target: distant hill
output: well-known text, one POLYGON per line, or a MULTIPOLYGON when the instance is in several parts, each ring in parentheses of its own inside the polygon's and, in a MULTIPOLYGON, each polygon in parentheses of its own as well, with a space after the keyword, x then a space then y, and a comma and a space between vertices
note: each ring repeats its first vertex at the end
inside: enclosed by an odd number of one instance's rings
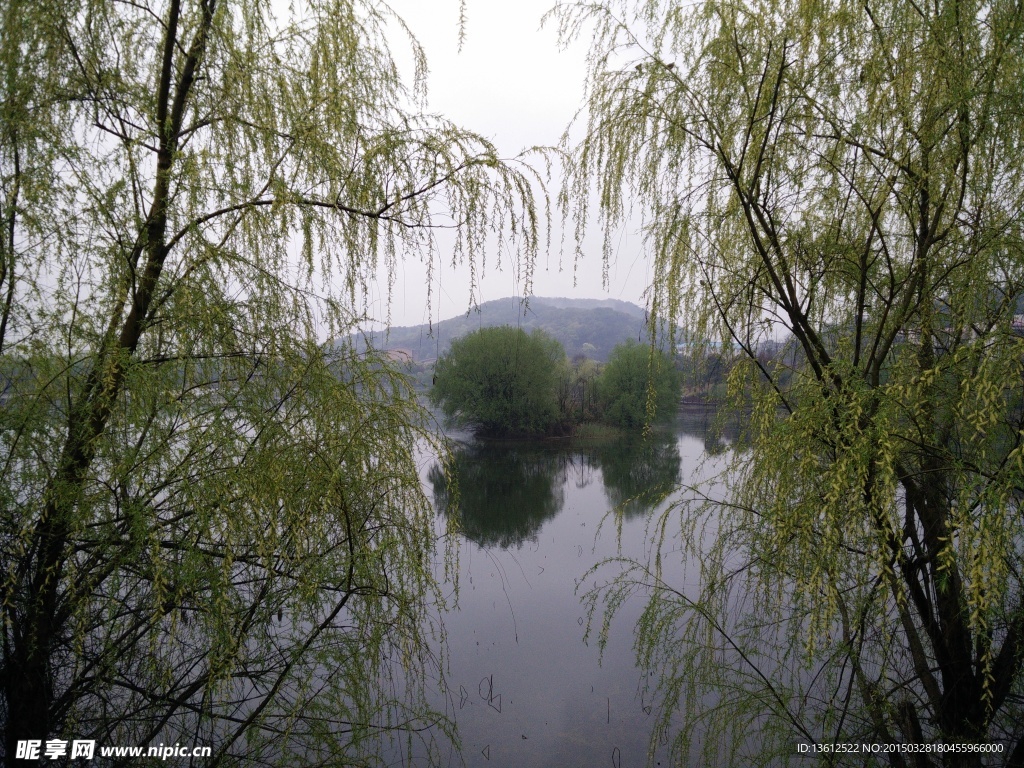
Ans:
POLYGON ((646 339, 645 312, 643 308, 617 299, 584 299, 531 297, 526 304, 517 296, 482 303, 477 310, 433 324, 433 336, 428 325, 392 328, 386 333, 373 333, 372 345, 385 350, 392 350, 417 362, 429 361, 446 352, 452 340, 482 327, 505 325, 518 326, 529 332, 539 328, 561 342, 570 359, 579 353, 597 361, 606 361, 610 352, 618 343, 646 339))

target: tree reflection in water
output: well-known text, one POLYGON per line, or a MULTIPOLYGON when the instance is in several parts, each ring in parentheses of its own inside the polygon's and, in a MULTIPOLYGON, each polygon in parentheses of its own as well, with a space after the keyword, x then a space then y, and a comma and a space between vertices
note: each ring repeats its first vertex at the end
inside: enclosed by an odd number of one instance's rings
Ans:
POLYGON ((638 437, 598 444, 586 449, 585 456, 600 469, 608 499, 612 508, 630 518, 645 514, 656 504, 677 488, 681 466, 681 459, 675 434, 667 431, 653 431, 645 438, 638 437))
POLYGON ((545 523, 560 512, 564 503, 564 490, 569 468, 577 468, 576 477, 586 477, 589 470, 599 470, 610 506, 622 510, 629 519, 644 514, 678 486, 681 460, 675 434, 668 431, 653 431, 649 436, 579 444, 542 442, 488 443, 468 443, 455 447, 452 464, 457 491, 453 493, 441 464, 433 464, 428 473, 437 512, 447 516, 457 515, 462 535, 483 547, 521 547, 524 541, 533 540, 545 523))
POLYGON ((571 455, 526 442, 512 444, 498 443, 475 443, 458 446, 453 455, 454 478, 458 489, 455 495, 440 464, 433 464, 428 475, 437 512, 448 516, 457 515, 462 535, 484 547, 521 547, 524 541, 533 539, 545 522, 558 514, 564 502, 565 463, 572 460, 571 455))
POLYGON ((705 451, 708 456, 720 455, 731 448, 740 434, 741 421, 745 416, 739 412, 729 409, 719 409, 710 405, 690 405, 682 407, 677 415, 676 428, 680 434, 698 438, 703 442, 705 451))

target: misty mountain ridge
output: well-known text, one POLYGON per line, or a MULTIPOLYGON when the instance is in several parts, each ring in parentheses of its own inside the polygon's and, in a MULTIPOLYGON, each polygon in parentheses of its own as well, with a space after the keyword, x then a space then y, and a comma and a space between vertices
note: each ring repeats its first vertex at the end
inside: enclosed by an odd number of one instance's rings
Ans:
POLYGON ((579 355, 604 362, 615 345, 631 340, 642 341, 647 339, 646 312, 642 307, 622 300, 532 296, 525 300, 519 297, 509 297, 485 302, 466 313, 429 325, 405 326, 353 336, 358 348, 364 348, 368 342, 378 349, 404 354, 414 362, 431 362, 447 351, 452 340, 484 327, 507 325, 520 328, 529 333, 536 329, 543 330, 562 344, 568 357, 579 355))

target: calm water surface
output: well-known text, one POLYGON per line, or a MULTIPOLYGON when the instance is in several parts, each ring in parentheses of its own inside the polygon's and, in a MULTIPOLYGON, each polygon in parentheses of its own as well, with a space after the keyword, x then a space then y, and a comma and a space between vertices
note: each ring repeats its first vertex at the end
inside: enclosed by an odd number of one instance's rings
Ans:
MULTIPOLYGON (((651 438, 570 446, 553 443, 480 444, 467 440, 458 445, 455 466, 461 492, 457 502, 450 498, 440 465, 429 464, 424 478, 439 515, 457 515, 461 530, 459 606, 444 617, 450 653, 449 694, 442 704, 454 715, 462 741, 462 753, 448 755, 450 765, 489 766, 645 766, 656 717, 642 691, 646 672, 636 667, 632 644, 633 627, 644 605, 640 597, 627 604, 614 624, 602 657, 595 638, 584 644, 587 617, 580 596, 586 587, 615 575, 611 565, 581 581, 592 566, 618 554, 644 559, 649 515, 668 505, 665 496, 693 478, 705 457, 705 429, 711 416, 702 412, 681 417, 677 430, 655 434, 651 438)), ((681 584, 686 576, 679 570, 669 578, 681 584)), ((657 748, 653 761, 656 766, 664 754, 657 748)))

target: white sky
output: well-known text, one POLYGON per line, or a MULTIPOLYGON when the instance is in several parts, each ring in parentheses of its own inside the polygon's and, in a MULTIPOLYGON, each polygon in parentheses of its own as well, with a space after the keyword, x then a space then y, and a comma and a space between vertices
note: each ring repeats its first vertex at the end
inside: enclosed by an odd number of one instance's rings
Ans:
MULTIPOLYGON (((491 139, 504 157, 513 157, 525 148, 536 145, 555 145, 582 104, 585 46, 578 43, 566 51, 560 51, 553 21, 540 28, 540 19, 556 0, 467 0, 466 40, 461 53, 458 49, 458 0, 390 0, 390 5, 402 17, 424 47, 430 69, 428 110, 491 139)), ((600 260, 600 234, 593 231, 585 244, 586 259, 574 271, 571 242, 565 244, 566 255, 561 254, 561 233, 555 226, 551 253, 541 256, 535 272, 533 295, 602 298, 612 297, 643 304, 641 295, 651 276, 635 226, 616 233, 617 253, 609 271, 610 285, 603 287, 600 260)), ((427 321, 425 268, 413 259, 399 267, 391 308, 393 326, 414 325, 427 321)), ((470 293, 468 268, 454 270, 445 262, 435 280, 435 300, 431 314, 435 322, 467 311, 470 293)), ((491 253, 476 301, 481 302, 521 293, 522 287, 511 260, 503 253, 501 271, 493 267, 495 253, 491 253)), ((386 283, 382 281, 371 313, 383 319, 386 283)), ((405 41, 394 41, 393 52, 400 60, 405 41)), ((557 194, 557 179, 550 194, 557 194)))

